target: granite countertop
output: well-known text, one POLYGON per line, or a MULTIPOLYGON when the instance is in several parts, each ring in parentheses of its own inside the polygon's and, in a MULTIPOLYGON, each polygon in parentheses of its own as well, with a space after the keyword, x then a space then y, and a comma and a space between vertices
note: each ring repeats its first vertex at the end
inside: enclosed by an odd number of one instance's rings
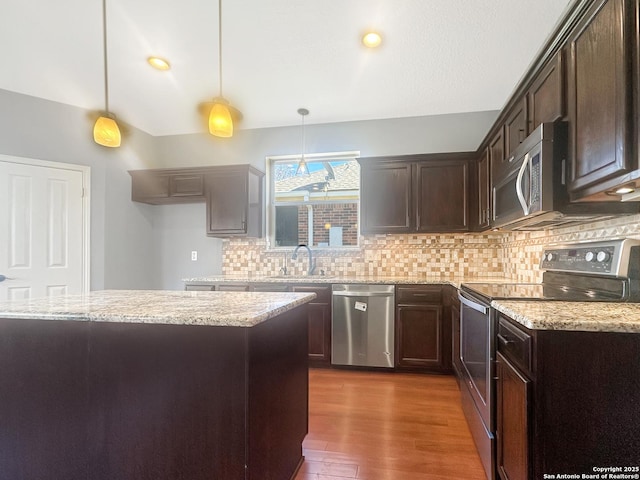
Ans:
POLYGON ((439 274, 400 276, 354 275, 271 275, 253 275, 249 276, 231 275, 218 275, 181 279, 187 284, 202 285, 228 282, 239 283, 302 283, 335 284, 357 283, 364 284, 448 284, 457 288, 461 283, 476 282, 510 283, 514 281, 499 277, 463 276, 443 273, 439 274))
POLYGON ((490 305, 527 328, 535 330, 559 330, 605 332, 640 333, 640 303, 575 302, 548 301, 496 300, 490 305))
POLYGON ((176 324, 219 326, 251 327, 312 300, 317 295, 310 293, 217 292, 163 291, 138 290, 108 290, 91 292, 83 295, 71 295, 6 302, 0 302, 0 318, 9 319, 33 319, 132 323, 176 324))

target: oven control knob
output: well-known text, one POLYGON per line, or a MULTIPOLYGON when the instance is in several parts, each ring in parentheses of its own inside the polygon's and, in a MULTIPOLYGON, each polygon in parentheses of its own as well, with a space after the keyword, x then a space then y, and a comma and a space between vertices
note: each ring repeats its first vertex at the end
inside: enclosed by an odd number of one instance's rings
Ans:
POLYGON ((610 258, 610 254, 607 252, 603 251, 599 251, 596 257, 597 261, 602 263, 608 261, 610 258))
POLYGON ((588 251, 585 255, 585 260, 588 262, 592 262, 596 260, 596 255, 594 252, 590 251, 588 251))
POLYGON ((550 252, 545 255, 545 260, 550 262, 556 260, 557 260, 557 254, 550 252))

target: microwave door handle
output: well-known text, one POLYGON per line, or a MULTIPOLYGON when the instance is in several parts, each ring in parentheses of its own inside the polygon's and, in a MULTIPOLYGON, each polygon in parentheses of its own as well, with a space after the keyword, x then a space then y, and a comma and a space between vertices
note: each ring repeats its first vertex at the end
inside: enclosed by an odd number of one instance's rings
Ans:
POLYGON ((518 173, 516 181, 516 193, 520 204, 522 208, 525 215, 529 215, 529 207, 524 196, 522 188, 522 182, 524 175, 525 171, 531 160, 529 155, 527 152, 518 173))

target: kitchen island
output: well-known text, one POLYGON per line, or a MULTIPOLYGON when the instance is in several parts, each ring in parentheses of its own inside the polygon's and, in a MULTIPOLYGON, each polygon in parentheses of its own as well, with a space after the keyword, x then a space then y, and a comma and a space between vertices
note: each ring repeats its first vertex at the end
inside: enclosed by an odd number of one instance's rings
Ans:
POLYGON ((306 303, 314 298, 313 294, 291 293, 128 291, 106 291, 87 294, 0 304, 0 462, 3 479, 175 480, 234 479, 286 480, 293 477, 302 459, 302 441, 307 433, 308 411, 307 333, 306 303))

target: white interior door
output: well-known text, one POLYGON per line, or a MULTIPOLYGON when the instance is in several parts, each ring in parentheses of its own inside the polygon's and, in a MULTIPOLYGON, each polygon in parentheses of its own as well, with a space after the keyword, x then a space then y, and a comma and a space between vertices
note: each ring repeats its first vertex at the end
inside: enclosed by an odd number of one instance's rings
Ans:
POLYGON ((83 198, 88 179, 88 167, 77 166, 0 156, 0 281, 0 300, 31 298, 85 292, 88 288, 88 224, 87 199, 83 198))

